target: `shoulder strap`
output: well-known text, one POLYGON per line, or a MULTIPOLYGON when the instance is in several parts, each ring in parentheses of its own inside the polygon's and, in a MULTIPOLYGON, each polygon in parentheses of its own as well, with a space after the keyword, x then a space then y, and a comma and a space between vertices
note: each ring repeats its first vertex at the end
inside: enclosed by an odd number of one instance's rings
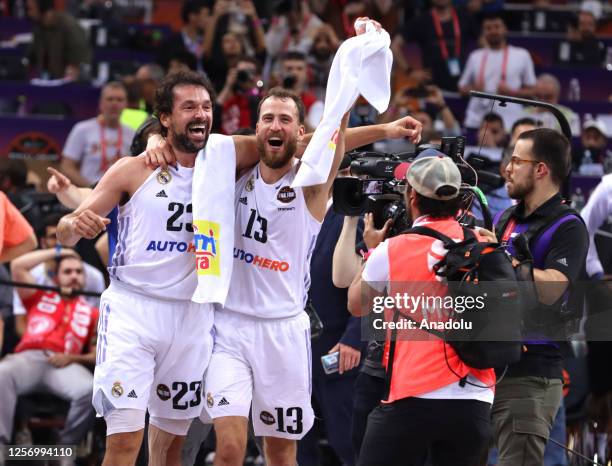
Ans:
POLYGON ((560 208, 547 217, 543 218, 531 225, 527 231, 523 233, 531 251, 534 259, 534 265, 537 267, 542 267, 546 255, 550 248, 552 237, 560 226, 565 223, 572 220, 578 220, 584 224, 584 220, 576 210, 566 205, 561 205, 560 208))
POLYGON ((566 217, 576 217, 582 221, 580 215, 576 210, 565 204, 560 204, 554 208, 550 215, 539 219, 534 222, 530 223, 529 228, 523 234, 528 242, 535 238, 537 240, 552 226, 559 220, 566 217))
POLYGON ((510 207, 504 211, 498 216, 496 218, 497 222, 494 222, 495 226, 496 235, 499 242, 501 242, 503 236, 507 225, 511 217, 515 213, 516 205, 510 207))
POLYGON ((439 240, 443 242, 445 246, 449 245, 454 244, 454 241, 449 237, 431 228, 423 226, 417 226, 409 229, 404 233, 409 233, 427 236, 432 237, 439 240))

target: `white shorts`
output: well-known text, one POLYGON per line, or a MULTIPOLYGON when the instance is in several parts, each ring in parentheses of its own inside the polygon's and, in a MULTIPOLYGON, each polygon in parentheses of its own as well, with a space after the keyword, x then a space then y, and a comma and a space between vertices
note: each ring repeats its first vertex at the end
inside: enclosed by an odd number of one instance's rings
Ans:
POLYGON ((214 313, 211 305, 194 303, 190 301, 165 301, 151 298, 127 290, 113 282, 101 298, 93 398, 93 405, 99 415, 104 416, 113 410, 123 408, 149 410, 150 416, 169 419, 187 419, 199 417, 202 407, 202 389, 203 375, 208 365, 212 351, 214 313))
POLYGON ((215 344, 205 383, 206 407, 203 412, 213 419, 228 416, 239 416, 248 418, 252 403, 252 416, 255 435, 299 440, 311 429, 315 417, 311 405, 311 366, 310 323, 307 314, 303 312, 293 317, 281 319, 262 319, 224 310, 215 312, 215 344))

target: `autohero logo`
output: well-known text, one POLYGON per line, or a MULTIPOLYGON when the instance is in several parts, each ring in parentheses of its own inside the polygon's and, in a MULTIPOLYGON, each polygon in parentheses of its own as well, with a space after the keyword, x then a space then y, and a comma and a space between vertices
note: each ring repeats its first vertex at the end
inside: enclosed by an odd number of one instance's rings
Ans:
POLYGON ((168 240, 161 241, 155 240, 151 240, 147 246, 146 251, 172 252, 176 252, 185 253, 183 252, 191 253, 195 253, 195 247, 193 243, 182 242, 178 241, 166 241, 168 240))
POLYGON ((234 259, 239 261, 243 261, 248 264, 265 269, 268 269, 272 271, 285 272, 289 270, 290 266, 286 261, 280 261, 267 258, 258 255, 254 255, 250 253, 238 248, 234 248, 234 259))
POLYGON ((216 222, 201 220, 193 220, 194 236, 194 241, 196 258, 197 270, 198 275, 207 275, 220 276, 220 259, 219 252, 220 224, 216 222))

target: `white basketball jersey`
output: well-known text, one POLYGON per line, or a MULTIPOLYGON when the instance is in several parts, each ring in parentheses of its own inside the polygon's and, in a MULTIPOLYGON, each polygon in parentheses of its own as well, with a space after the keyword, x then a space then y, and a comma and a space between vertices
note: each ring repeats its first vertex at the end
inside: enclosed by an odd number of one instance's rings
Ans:
POLYGON ((263 318, 280 318, 293 316, 304 310, 310 281, 310 260, 321 225, 309 212, 301 188, 294 189, 290 187, 297 170, 296 165, 276 183, 269 185, 262 181, 258 165, 237 181, 235 203, 236 215, 234 241, 234 259, 231 284, 225 306, 229 310, 263 318))
POLYGON ((152 173, 133 195, 125 205, 119 207, 117 222, 118 231, 116 248, 108 268, 110 277, 135 291, 159 298, 173 300, 190 300, 197 284, 193 238, 192 215, 192 181, 194 169, 178 165, 164 170, 159 168, 152 173))

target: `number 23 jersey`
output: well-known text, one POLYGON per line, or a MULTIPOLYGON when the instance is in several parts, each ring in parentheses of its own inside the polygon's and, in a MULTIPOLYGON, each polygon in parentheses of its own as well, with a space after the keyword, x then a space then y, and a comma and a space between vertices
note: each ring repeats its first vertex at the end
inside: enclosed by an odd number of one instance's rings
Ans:
POLYGON ((296 164, 280 179, 272 184, 266 184, 261 177, 258 164, 238 180, 236 187, 235 204, 234 259, 231 283, 225 306, 228 310, 262 318, 282 318, 296 315, 304 310, 310 281, 310 260, 321 225, 311 214, 306 204, 302 189, 290 187, 297 171, 296 164))
POLYGON ((136 191, 127 203, 119 207, 117 219, 117 243, 108 268, 111 279, 149 296, 167 300, 190 300, 197 284, 193 238, 192 213, 192 181, 194 169, 178 165, 164 170, 158 167, 136 191))

